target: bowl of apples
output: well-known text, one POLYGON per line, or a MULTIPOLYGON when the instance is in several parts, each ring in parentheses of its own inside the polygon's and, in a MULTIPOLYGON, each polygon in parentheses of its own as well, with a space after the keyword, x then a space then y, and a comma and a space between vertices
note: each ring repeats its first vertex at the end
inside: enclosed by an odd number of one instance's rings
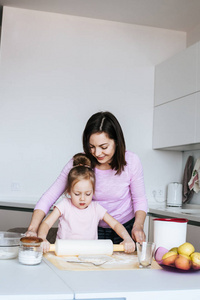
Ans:
POLYGON ((191 243, 186 242, 176 247, 174 247, 169 250, 163 247, 159 247, 156 249, 154 257, 157 263, 165 269, 170 270, 172 268, 176 270, 187 271, 195 271, 200 270, 200 252, 195 252, 195 248, 194 247, 191 243))

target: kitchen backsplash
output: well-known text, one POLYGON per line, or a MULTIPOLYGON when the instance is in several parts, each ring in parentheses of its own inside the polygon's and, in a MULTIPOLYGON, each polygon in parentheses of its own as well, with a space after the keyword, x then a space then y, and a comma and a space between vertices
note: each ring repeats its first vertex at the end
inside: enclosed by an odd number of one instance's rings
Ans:
MULTIPOLYGON (((196 161, 199 157, 200 159, 200 150, 192 150, 194 151, 190 150, 192 151, 187 151, 183 152, 183 159, 182 174, 183 174, 185 166, 186 163, 189 156, 192 156, 194 160, 194 166, 196 161)), ((200 192, 198 193, 194 193, 194 194, 190 202, 190 204, 199 204, 200 206, 200 192)))

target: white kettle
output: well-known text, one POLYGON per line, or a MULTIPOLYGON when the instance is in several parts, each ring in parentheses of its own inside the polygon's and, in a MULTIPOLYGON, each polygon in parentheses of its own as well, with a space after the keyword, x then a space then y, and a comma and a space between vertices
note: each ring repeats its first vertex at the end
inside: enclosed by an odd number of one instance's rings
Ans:
POLYGON ((168 187, 167 198, 167 206, 181 207, 182 205, 182 184, 177 182, 171 182, 173 183, 169 183, 168 187))

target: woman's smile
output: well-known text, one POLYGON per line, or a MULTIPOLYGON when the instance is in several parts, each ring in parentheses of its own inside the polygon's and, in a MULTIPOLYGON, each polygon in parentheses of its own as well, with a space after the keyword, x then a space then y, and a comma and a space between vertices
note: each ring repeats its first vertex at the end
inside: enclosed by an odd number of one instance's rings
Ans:
POLYGON ((100 156, 96 157, 98 161, 99 160, 103 160, 105 157, 106 156, 99 157, 100 156))
POLYGON ((110 169, 110 165, 109 165, 112 160, 113 156, 114 155, 116 146, 115 147, 115 142, 114 140, 109 138, 107 134, 103 132, 99 133, 95 133, 91 135, 89 140, 90 146, 90 150, 91 154, 95 157, 100 164, 100 166, 95 166, 98 168, 106 169, 110 169))

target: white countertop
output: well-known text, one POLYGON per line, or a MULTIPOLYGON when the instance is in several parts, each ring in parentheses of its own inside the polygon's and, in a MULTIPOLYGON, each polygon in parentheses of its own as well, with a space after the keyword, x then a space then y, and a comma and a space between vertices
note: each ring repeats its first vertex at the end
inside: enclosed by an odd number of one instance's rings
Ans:
POLYGON ((120 300, 125 299, 130 300, 134 299, 147 300, 145 299, 154 300, 162 297, 162 300, 175 300, 180 299, 184 300, 189 298, 195 300, 200 296, 200 287, 199 283, 200 277, 200 271, 189 273, 178 273, 173 271, 145 269, 147 270, 95 271, 61 271, 44 258, 40 265, 32 266, 21 265, 17 259, 11 260, 0 260, 0 300, 16 300, 65 299, 116 299, 120 300))
POLYGON ((71 288, 59 278, 57 274, 51 270, 44 259, 41 264, 33 266, 29 266, 20 264, 17 259, 12 259, 10 260, 0 260, 0 300, 14 299, 17 300, 36 300, 45 299, 43 300, 52 299, 74 299, 74 293, 71 288))
MULTIPOLYGON (((200 223, 200 205, 195 205, 191 204, 183 205, 183 207, 167 207, 165 203, 161 203, 153 204, 149 203, 149 214, 156 214, 161 216, 179 218, 187 218, 189 221, 198 222, 200 223)), ((29 211, 33 210, 35 206, 36 205, 32 203, 16 202, 4 202, 0 201, 0 208, 2 207, 15 210, 21 210, 21 209, 29 211)))
POLYGON ((149 204, 149 214, 154 214, 159 215, 164 217, 181 218, 185 218, 189 220, 189 221, 198 222, 200 223, 200 205, 195 205, 191 204, 191 205, 188 204, 181 207, 168 207, 164 204, 160 203, 162 204, 157 203, 159 204, 149 204))

